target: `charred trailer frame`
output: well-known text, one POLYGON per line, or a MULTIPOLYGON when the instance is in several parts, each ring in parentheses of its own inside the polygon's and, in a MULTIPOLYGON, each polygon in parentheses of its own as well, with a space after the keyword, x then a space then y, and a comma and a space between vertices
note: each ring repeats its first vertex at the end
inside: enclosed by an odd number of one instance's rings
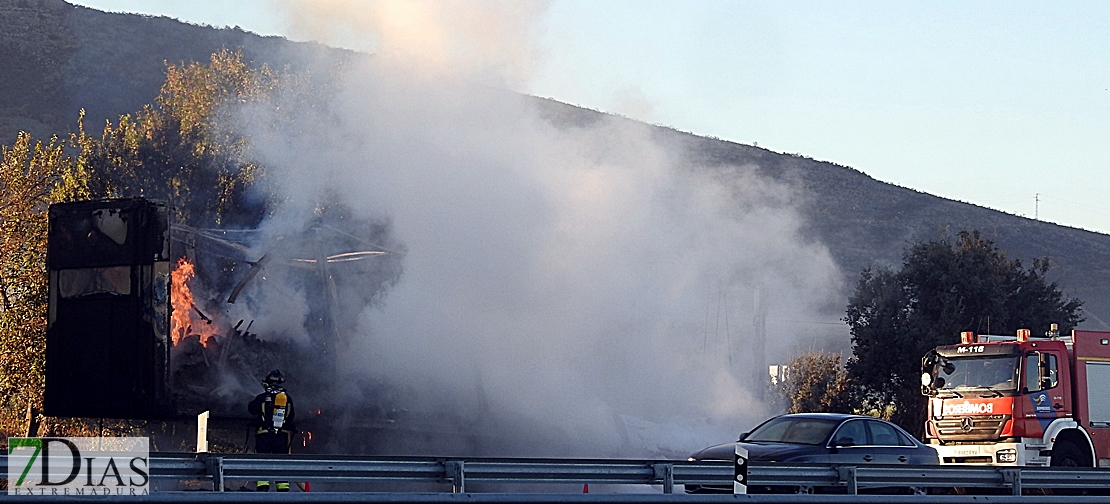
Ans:
POLYGON ((47 258, 49 277, 49 312, 47 332, 44 413, 51 416, 135 419, 152 419, 172 416, 174 408, 169 383, 170 313, 170 232, 167 205, 141 198, 58 203, 50 207, 47 258))

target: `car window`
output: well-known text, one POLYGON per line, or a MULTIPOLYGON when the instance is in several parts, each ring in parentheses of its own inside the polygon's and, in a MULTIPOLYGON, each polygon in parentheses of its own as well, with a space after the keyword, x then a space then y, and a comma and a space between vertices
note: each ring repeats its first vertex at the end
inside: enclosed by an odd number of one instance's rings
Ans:
POLYGON ((837 422, 832 419, 780 416, 766 422, 755 429, 744 438, 744 442, 766 442, 789 443, 816 445, 824 444, 830 433, 836 426, 837 422))
POLYGON ((837 431, 833 438, 836 444, 843 446, 862 446, 870 444, 867 440, 867 433, 863 421, 857 420, 850 420, 842 424, 837 431))
POLYGON ((899 434, 894 427, 879 421, 867 421, 871 436, 874 445, 881 446, 906 446, 905 440, 899 434))

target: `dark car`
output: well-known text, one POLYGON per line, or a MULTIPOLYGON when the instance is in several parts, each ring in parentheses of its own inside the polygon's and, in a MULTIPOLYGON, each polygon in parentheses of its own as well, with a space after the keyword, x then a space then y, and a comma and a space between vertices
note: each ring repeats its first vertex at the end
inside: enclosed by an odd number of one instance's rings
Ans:
MULTIPOLYGON (((869 416, 827 413, 784 414, 770 419, 748 432, 741 435, 737 442, 749 451, 749 461, 787 463, 812 463, 857 465, 878 464, 901 465, 939 465, 938 454, 934 449, 918 441, 895 424, 869 416)), ((691 461, 712 460, 733 461, 736 443, 726 443, 701 450, 689 456, 691 461)), ((732 487, 687 485, 686 493, 732 493, 732 487)), ((761 488, 748 487, 751 493, 794 491, 799 489, 761 488)))

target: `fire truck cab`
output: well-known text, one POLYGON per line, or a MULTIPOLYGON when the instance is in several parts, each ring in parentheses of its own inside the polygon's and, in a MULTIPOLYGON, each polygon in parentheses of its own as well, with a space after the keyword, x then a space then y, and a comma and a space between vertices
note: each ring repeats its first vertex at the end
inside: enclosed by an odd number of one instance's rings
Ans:
POLYGON ((1045 337, 1032 337, 1028 329, 1019 330, 1016 336, 977 335, 967 332, 961 334, 961 344, 936 347, 922 359, 922 392, 929 400, 925 431, 926 441, 936 448, 942 464, 970 464, 1028 466, 1110 467, 1110 332, 1074 330, 1071 335, 1058 335, 1055 324, 1045 337))

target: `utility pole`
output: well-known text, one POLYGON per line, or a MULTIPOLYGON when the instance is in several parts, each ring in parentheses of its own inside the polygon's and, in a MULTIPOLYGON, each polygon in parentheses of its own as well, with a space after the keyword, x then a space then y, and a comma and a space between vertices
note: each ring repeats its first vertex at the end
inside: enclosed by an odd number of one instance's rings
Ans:
POLYGON ((1039 220, 1039 193, 1035 193, 1035 220, 1039 220))

